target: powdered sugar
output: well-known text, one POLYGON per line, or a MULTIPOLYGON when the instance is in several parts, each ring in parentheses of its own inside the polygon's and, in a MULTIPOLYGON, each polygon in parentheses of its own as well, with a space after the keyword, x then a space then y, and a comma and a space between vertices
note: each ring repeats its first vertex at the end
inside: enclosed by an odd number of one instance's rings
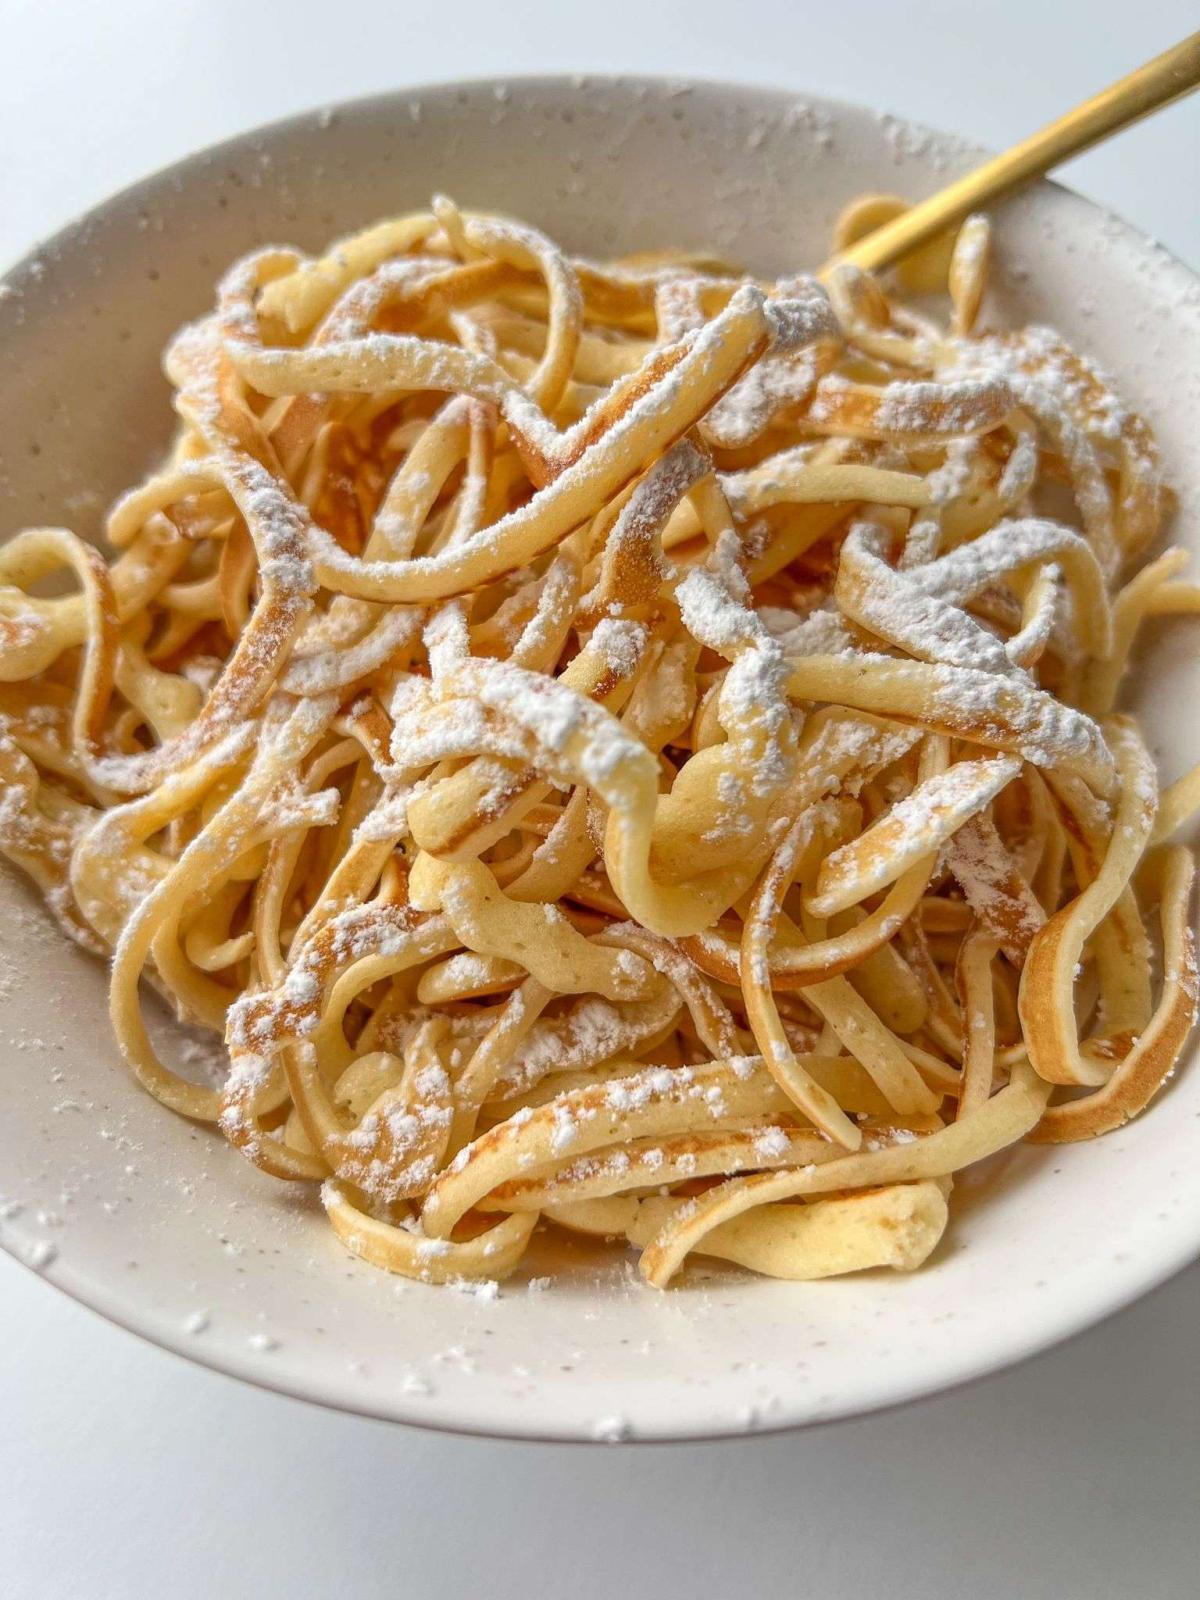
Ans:
POLYGON ((700 566, 689 570, 677 585, 675 593, 685 628, 702 644, 723 654, 731 654, 741 646, 764 634, 762 623, 743 601, 735 597, 717 575, 700 566))
POLYGON ((603 618, 594 629, 589 641, 589 647, 598 653, 612 672, 622 678, 630 677, 636 670, 646 645, 647 635, 645 627, 641 623, 611 618, 603 618))
MULTIPOLYGON (((577 1180, 608 1201, 580 1224, 632 1236, 679 1181, 796 1166, 811 1137, 748 1045, 774 962, 765 944, 737 969, 740 928, 793 816, 812 821, 811 845, 781 914, 780 945, 830 881, 889 940, 907 918, 875 919, 871 906, 904 862, 946 846, 908 930, 890 952, 926 991, 950 975, 968 907, 991 940, 1002 922, 1022 955, 1042 914, 985 810, 1026 759, 1054 769, 1051 785, 1108 788, 1113 770, 1101 728, 1068 702, 1101 703, 1086 667, 1106 655, 1107 587, 1118 543, 1136 548, 1146 447, 1136 421, 1054 335, 944 337, 926 316, 845 294, 846 332, 808 279, 762 288, 723 270, 574 265, 536 232, 436 204, 436 215, 298 267, 292 252, 257 252, 226 279, 216 315, 182 334, 169 359, 185 423, 168 466, 116 516, 118 647, 109 766, 94 767, 67 693, 87 607, 71 594, 62 662, 16 711, 1 749, 0 841, 32 856, 64 918, 98 909, 120 923, 119 968, 144 930, 163 974, 210 973, 169 985, 227 1015, 230 1074, 208 1074, 225 1133, 269 1170, 317 1159, 366 1196, 372 1229, 346 1236, 351 1248, 490 1303, 515 1260, 509 1241, 577 1180), (1070 484, 1085 532, 1037 515, 1063 505, 1041 492, 1051 475, 1070 484), (603 997, 564 967, 577 954, 617 974, 603 997), (491 956, 460 949, 486 901, 491 956), (96 784, 96 772, 150 798, 117 808, 96 784), (530 939, 563 961, 550 977, 531 956, 530 939), (114 905, 104 859, 127 860, 114 905), (479 1214, 446 1214, 473 1183, 479 1214), (155 554, 182 540, 188 548, 168 573, 155 554), (194 683, 209 703, 189 725, 194 683)), ((779 988, 768 1058, 781 1083, 792 1053, 841 1051, 811 992, 779 988)), ((38 651, 59 637, 17 587, 0 647, 38 651)), ((921 1070, 949 1078, 945 1018, 930 1012, 921 1032, 921 1070)), ((1044 791, 1029 771, 995 811, 1009 838, 1044 791)), ((870 1119, 863 1150, 884 1152, 907 1137, 870 1119)), ((69 1120, 85 1102, 65 1092, 51 1109, 69 1120)), ((670 1228, 708 1204, 694 1189, 670 1228)), ((454 1346, 444 1358, 468 1372, 476 1355, 454 1346)))

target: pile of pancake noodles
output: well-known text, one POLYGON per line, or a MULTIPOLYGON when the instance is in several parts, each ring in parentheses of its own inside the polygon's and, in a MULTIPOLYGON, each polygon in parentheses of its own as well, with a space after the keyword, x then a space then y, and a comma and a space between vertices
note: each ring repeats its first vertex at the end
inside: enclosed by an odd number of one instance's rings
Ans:
MULTIPOLYGON (((1177 549, 1144 561, 1168 506, 1150 433, 1095 368, 1045 328, 979 332, 990 240, 982 217, 907 264, 892 288, 848 268, 761 284, 710 258, 672 253, 603 265, 573 259, 536 230, 436 200, 431 211, 376 225, 316 259, 270 248, 233 266, 210 316, 179 333, 165 358, 180 424, 167 464, 115 504, 106 525, 111 558, 60 527, 23 531, 0 549, 0 848, 37 882, 66 932, 112 961, 112 1025, 129 1068, 165 1106, 215 1127, 266 1174, 316 1185, 336 1233, 364 1259, 426 1281, 504 1277, 544 1226, 635 1244, 646 1280, 665 1286, 693 1252, 790 1279, 923 1262, 944 1232, 953 1173, 1018 1140, 1061 1141, 1103 1134, 1143 1108, 1172 1070, 1196 1011, 1188 850, 1168 841, 1200 801, 1196 772, 1163 791, 1135 720, 1112 709, 1129 651, 1144 620, 1200 610, 1177 549), (141 979, 226 1041, 231 1067, 221 1084, 197 1083, 158 1058, 143 1020, 141 979), (945 327, 905 307, 904 294, 936 285, 949 295, 945 327), (63 569, 69 591, 47 599, 40 581, 63 569)), ((842 245, 865 223, 858 205, 838 225, 842 245)))

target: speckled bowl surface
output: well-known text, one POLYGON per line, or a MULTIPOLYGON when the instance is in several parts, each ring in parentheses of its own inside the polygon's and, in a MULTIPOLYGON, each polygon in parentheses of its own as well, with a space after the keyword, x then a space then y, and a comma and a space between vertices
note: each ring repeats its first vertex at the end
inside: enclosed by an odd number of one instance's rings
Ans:
MULTIPOLYGON (((549 1244, 493 1298, 409 1284, 353 1261, 333 1236, 312 1193, 265 1179, 211 1133, 175 1118, 134 1087, 108 1032, 104 968, 61 940, 25 883, 6 873, 0 946, 0 1243, 71 1295, 149 1339, 227 1373, 328 1405, 445 1429, 556 1439, 701 1437, 831 1420, 927 1394, 1001 1367, 1086 1327, 1167 1277, 1200 1250, 1200 1070, 1185 1070, 1142 1120, 1094 1145, 1008 1152, 960 1181, 948 1237, 915 1276, 874 1273, 805 1287, 700 1271, 666 1294, 643 1287, 626 1256, 586 1257, 549 1244)), ((468 205, 518 213, 592 255, 667 245, 710 246, 766 271, 817 265, 839 206, 865 188, 921 197, 977 158, 964 144, 855 107, 779 91, 651 80, 567 78, 453 85, 390 95, 284 122, 196 156, 103 204, 13 271, 0 298, 0 538, 30 523, 62 522, 94 535, 109 499, 151 465, 170 437, 171 415, 158 357, 172 329, 208 306, 215 277, 232 257, 269 240, 311 248, 379 216, 421 206, 439 188, 468 205)), ((1200 285, 1180 264, 1091 203, 1045 184, 998 211, 998 311, 1054 324, 1100 359, 1156 424, 1181 505, 1173 537, 1195 544, 1200 489, 1200 285)), ((1143 654, 1129 695, 1145 718, 1167 779, 1200 757, 1200 667, 1186 626, 1169 625, 1143 654)), ((164 1049, 189 1049, 163 1023, 164 1049)))

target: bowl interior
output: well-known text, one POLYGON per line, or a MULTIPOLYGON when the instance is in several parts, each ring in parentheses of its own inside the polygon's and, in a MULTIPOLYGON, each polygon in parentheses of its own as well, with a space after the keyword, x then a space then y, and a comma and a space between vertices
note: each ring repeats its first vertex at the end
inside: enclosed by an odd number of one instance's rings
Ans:
MULTIPOLYGON (((875 1274, 805 1287, 705 1274, 664 1295, 643 1287, 624 1258, 556 1259, 551 1288, 514 1279, 493 1299, 404 1283, 351 1260, 328 1229, 312 1194, 264 1179, 214 1136, 171 1116, 132 1085, 108 1033, 104 969, 61 939, 25 883, 6 873, 0 944, 0 1242, 80 1300, 155 1341, 234 1374, 327 1404, 434 1426, 550 1438, 699 1436, 835 1418, 932 1391, 1000 1366, 1089 1324, 1167 1275, 1200 1249, 1200 1076, 1186 1071, 1140 1122, 1091 1146, 1012 1152, 962 1181, 949 1235, 934 1261, 913 1278, 875 1274)), ((780 92, 649 80, 559 80, 471 84, 390 96, 278 125, 198 156, 103 205, 14 271, 0 300, 5 371, 0 393, 1 538, 28 524, 61 522, 94 536, 109 500, 154 462, 172 426, 158 358, 171 330, 209 305, 214 278, 232 257, 269 240, 311 248, 376 217, 425 205, 432 190, 535 221, 573 248, 597 255, 664 245, 707 247, 769 272, 818 264, 839 206, 865 188, 921 196, 972 162, 963 143, 846 105, 780 92)), ((997 312, 1052 323, 1100 359, 1156 425, 1181 506, 1173 537, 1193 540, 1200 486, 1200 292, 1189 272, 1117 221, 1067 191, 1045 184, 998 213, 997 312)), ((1185 628, 1167 627, 1142 659, 1131 692, 1169 780, 1199 757, 1196 654, 1185 628)))

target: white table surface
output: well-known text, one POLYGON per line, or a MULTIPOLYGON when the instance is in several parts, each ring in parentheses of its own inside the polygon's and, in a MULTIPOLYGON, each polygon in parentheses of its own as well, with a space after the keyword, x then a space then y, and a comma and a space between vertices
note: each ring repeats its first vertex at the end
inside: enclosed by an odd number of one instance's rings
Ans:
MULTIPOLYGON (((891 1414, 811 1432, 713 1446, 624 1448, 509 1445, 436 1436, 320 1411, 194 1368, 107 1325, 4 1257, 0 1258, 0 1595, 11 1600, 136 1600, 152 1595, 433 1600, 479 1587, 491 1600, 810 1595, 969 1600, 1192 1600, 1200 1571, 1200 1388, 1194 1374, 1200 1267, 1068 1346, 973 1388, 891 1414)), ((904 0, 605 1, 599 8, 568 0, 463 1, 437 8, 394 0, 106 0, 0 0, 0 261, 6 262, 115 188, 206 143, 307 106, 420 81, 557 70, 638 70, 776 82, 864 101, 1001 147, 1196 26, 1195 0, 904 0)), ((1076 163, 1067 178, 1200 266, 1200 214, 1193 187, 1200 137, 1200 100, 1178 107, 1076 163)))

